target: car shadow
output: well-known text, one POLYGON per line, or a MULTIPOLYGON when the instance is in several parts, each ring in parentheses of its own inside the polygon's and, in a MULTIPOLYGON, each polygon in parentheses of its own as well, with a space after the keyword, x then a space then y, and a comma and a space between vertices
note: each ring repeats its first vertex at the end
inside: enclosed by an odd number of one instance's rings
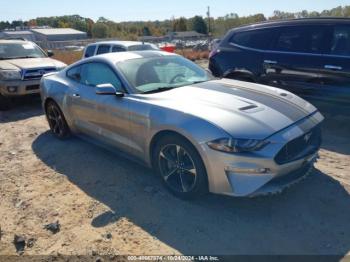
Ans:
POLYGON ((109 207, 110 211, 99 214, 92 218, 91 226, 101 228, 116 222, 124 217, 164 243, 184 254, 290 254, 328 254, 335 255, 334 262, 346 255, 350 249, 350 195, 339 182, 318 170, 312 175, 297 185, 278 195, 254 198, 233 198, 216 195, 209 195, 192 202, 179 200, 166 191, 153 171, 109 151, 77 138, 61 141, 54 138, 48 131, 40 135, 32 144, 33 151, 45 164, 66 177, 92 198, 109 207))
POLYGON ((336 104, 329 103, 325 103, 321 101, 315 100, 309 100, 321 113, 325 118, 325 119, 322 125, 323 137, 323 141, 322 148, 334 152, 347 155, 350 155, 350 136, 348 135, 350 132, 350 125, 348 124, 350 121, 350 107, 340 106, 336 104), (349 139, 343 139, 347 137, 349 139))
POLYGON ((41 100, 40 96, 29 96, 27 97, 23 97, 14 99, 10 109, 5 111, 0 111, 0 123, 6 123, 13 122, 26 119, 44 114, 41 105, 41 100))
POLYGON ((343 115, 333 116, 324 113, 325 118, 322 129, 323 133, 323 139, 322 148, 330 151, 346 155, 350 155, 350 124, 349 126, 350 118, 350 114, 348 117, 343 115))

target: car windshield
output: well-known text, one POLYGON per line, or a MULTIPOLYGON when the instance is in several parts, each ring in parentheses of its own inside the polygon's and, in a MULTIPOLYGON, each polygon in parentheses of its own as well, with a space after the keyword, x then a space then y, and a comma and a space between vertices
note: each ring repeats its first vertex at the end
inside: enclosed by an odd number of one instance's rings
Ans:
POLYGON ((4 60, 5 59, 9 59, 28 58, 41 58, 46 57, 45 53, 39 48, 34 44, 29 42, 24 42, 22 43, 0 43, 0 59, 4 60))
POLYGON ((180 56, 164 56, 160 57, 155 57, 134 59, 117 63, 117 65, 129 83, 141 93, 151 93, 165 91, 174 88, 201 82, 212 80, 214 78, 209 73, 194 63, 180 56))

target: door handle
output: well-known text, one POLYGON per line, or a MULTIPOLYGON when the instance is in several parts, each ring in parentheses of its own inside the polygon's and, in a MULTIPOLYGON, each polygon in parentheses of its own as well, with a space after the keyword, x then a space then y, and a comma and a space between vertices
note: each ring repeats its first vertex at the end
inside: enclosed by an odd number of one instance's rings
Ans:
POLYGON ((73 96, 73 98, 80 98, 80 95, 75 93, 71 96, 73 96))
POLYGON ((264 60, 265 65, 266 64, 271 64, 269 65, 276 64, 277 64, 277 61, 268 60, 264 60))
POLYGON ((341 66, 329 65, 325 65, 324 67, 325 69, 336 70, 342 70, 342 67, 341 66))

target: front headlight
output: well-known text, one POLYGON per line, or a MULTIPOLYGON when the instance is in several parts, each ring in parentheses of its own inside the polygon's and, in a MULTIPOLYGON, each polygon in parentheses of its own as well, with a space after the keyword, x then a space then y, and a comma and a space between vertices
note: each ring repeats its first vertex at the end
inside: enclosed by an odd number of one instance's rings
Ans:
POLYGON ((0 73, 0 79, 3 80, 20 80, 21 78, 21 72, 17 70, 1 70, 0 73))
POLYGON ((207 143, 209 147, 215 150, 224 152, 229 153, 235 153, 248 152, 257 151, 261 149, 266 146, 269 142, 268 141, 252 139, 244 139, 224 138, 220 138, 222 139, 217 139, 213 141, 211 141, 207 143))

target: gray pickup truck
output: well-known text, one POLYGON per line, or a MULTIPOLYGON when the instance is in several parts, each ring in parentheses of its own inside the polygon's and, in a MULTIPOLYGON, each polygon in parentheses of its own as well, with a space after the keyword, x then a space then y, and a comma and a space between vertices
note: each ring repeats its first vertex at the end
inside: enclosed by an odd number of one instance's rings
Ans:
POLYGON ((66 64, 51 58, 52 52, 45 53, 41 48, 31 41, 11 39, 13 40, 0 40, 0 110, 10 109, 12 98, 27 95, 40 93, 40 80, 43 75, 47 73, 58 71, 66 67, 66 64))

